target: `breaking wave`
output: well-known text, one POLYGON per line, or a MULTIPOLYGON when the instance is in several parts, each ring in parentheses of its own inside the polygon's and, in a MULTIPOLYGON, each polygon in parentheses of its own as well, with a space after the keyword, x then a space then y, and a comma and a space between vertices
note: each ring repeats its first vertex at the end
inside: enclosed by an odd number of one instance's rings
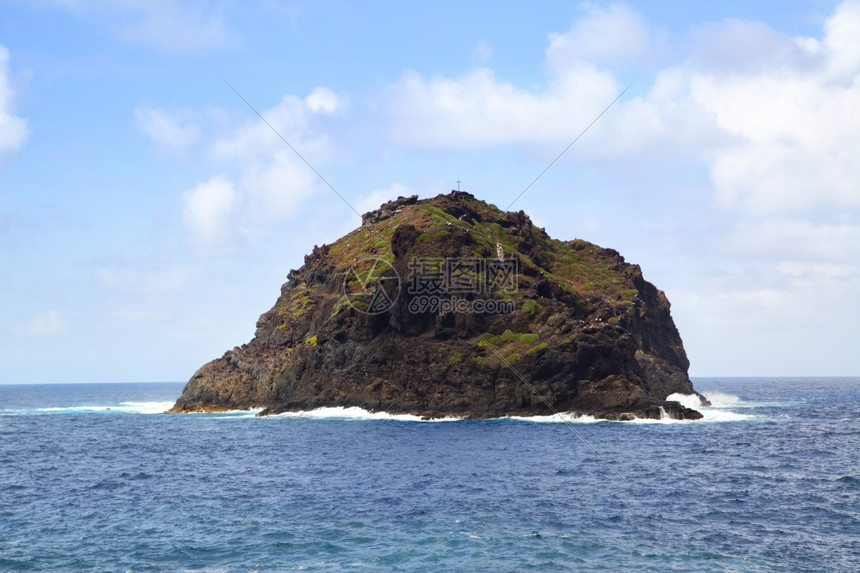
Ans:
MULTIPOLYGON (((384 412, 372 412, 359 407, 322 407, 307 411, 289 412, 272 415, 267 418, 290 418, 301 417, 311 419, 354 420, 384 420, 410 422, 447 422, 464 420, 464 418, 449 416, 441 418, 426 419, 414 414, 396 414, 384 412)), ((173 401, 126 401, 116 404, 91 404, 18 410, 3 410, 2 414, 9 415, 32 413, 57 414, 67 413, 142 414, 148 415, 164 413, 174 405, 173 401)), ((736 396, 719 392, 705 392, 704 394, 712 404, 707 407, 701 405, 697 395, 672 394, 666 398, 703 413, 705 422, 722 422, 747 420, 756 416, 735 412, 734 409, 755 407, 755 404, 742 401, 736 396)), ((589 424, 609 421, 592 416, 563 412, 550 415, 522 416, 503 416, 495 419, 537 423, 566 423, 589 424)), ((241 419, 255 417, 262 409, 234 410, 204 414, 219 419, 241 419)), ((688 423, 696 421, 678 420, 667 418, 653 419, 638 418, 624 423, 643 424, 665 424, 688 423)))
POLYGON ((579 415, 569 412, 563 412, 550 415, 522 416, 508 416, 500 419, 524 421, 538 423, 595 423, 608 421, 588 415, 579 415))
POLYGON ((457 417, 449 417, 430 419, 426 419, 419 416, 408 414, 394 414, 383 412, 371 412, 359 407, 323 407, 301 412, 287 412, 271 416, 269 417, 302 417, 314 419, 366 420, 384 420, 407 421, 439 422, 450 421, 457 421, 461 419, 457 417))
POLYGON ((116 413, 139 414, 157 414, 164 413, 173 406, 174 402, 122 402, 118 404, 102 405, 83 405, 60 407, 53 407, 39 408, 35 409, 36 412, 51 413, 80 413, 95 412, 116 413))
MULTIPOLYGON (((703 419, 698 421, 713 422, 723 422, 740 421, 752 419, 753 415, 737 413, 729 409, 741 407, 741 400, 736 396, 719 392, 701 393, 711 402, 711 406, 703 406, 698 396, 694 394, 688 395, 677 393, 669 395, 665 400, 678 402, 683 406, 696 410, 703 415, 703 419)), ((668 423, 677 423, 686 421, 666 419, 662 420, 650 420, 647 422, 668 423)))

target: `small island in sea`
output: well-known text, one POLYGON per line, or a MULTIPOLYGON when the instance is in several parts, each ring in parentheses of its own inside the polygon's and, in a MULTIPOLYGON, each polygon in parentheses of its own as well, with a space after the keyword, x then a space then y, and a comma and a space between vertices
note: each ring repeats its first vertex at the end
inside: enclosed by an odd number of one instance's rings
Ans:
POLYGON ((374 412, 439 417, 481 418, 569 413, 613 420, 644 418, 700 419, 700 412, 667 399, 671 394, 696 394, 688 375, 689 363, 664 293, 645 280, 639 266, 627 263, 619 253, 579 239, 565 241, 551 238, 523 212, 505 212, 465 192, 456 191, 425 200, 401 197, 363 215, 361 226, 332 244, 314 248, 300 269, 291 271, 273 308, 260 317, 252 340, 201 367, 189 380, 171 413, 262 408, 261 415, 323 407, 358 407, 374 412))

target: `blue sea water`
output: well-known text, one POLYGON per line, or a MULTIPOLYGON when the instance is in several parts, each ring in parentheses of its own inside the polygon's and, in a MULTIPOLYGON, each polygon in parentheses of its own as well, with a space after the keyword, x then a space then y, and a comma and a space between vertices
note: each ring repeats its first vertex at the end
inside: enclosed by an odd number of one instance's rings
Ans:
POLYGON ((0 571, 106 570, 311 571, 860 571, 860 378, 784 379, 697 379, 694 385, 715 401, 704 421, 635 423, 514 419, 426 422, 340 411, 258 418, 248 413, 170 415, 161 413, 179 394, 183 384, 111 384, 0 386, 0 571))

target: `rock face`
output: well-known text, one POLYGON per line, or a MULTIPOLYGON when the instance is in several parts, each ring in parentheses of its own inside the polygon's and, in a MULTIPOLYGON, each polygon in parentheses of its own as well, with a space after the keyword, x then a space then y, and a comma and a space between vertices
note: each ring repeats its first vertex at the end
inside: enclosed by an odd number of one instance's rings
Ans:
POLYGON ((521 211, 506 213, 463 192, 456 191, 430 199, 399 198, 362 217, 363 225, 331 245, 315 247, 301 268, 290 272, 274 307, 259 318, 254 339, 200 368, 189 381, 171 412, 264 408, 263 414, 326 406, 356 406, 373 411, 476 418, 568 412, 622 420, 635 417, 700 419, 700 413, 664 399, 672 393, 694 394, 687 372, 689 364, 664 293, 645 280, 639 267, 626 263, 619 253, 578 239, 565 242, 551 238, 521 211))

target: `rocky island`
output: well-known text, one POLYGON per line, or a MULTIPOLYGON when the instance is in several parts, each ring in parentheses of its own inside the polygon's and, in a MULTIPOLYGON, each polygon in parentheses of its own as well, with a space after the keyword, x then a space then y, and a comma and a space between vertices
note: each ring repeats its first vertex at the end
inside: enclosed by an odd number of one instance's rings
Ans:
POLYGON ((254 339, 201 367, 190 379, 171 412, 188 412, 262 408, 261 415, 329 406, 360 407, 367 410, 435 417, 487 418, 514 415, 546 415, 564 411, 608 419, 658 418, 699 419, 701 413, 665 399, 673 393, 696 394, 687 373, 689 364, 665 294, 644 279, 639 265, 628 264, 618 252, 578 239, 564 241, 551 238, 523 212, 504 212, 466 192, 454 191, 431 199, 398 198, 363 216, 361 226, 332 244, 314 248, 300 269, 291 271, 273 308, 258 318, 254 339))

